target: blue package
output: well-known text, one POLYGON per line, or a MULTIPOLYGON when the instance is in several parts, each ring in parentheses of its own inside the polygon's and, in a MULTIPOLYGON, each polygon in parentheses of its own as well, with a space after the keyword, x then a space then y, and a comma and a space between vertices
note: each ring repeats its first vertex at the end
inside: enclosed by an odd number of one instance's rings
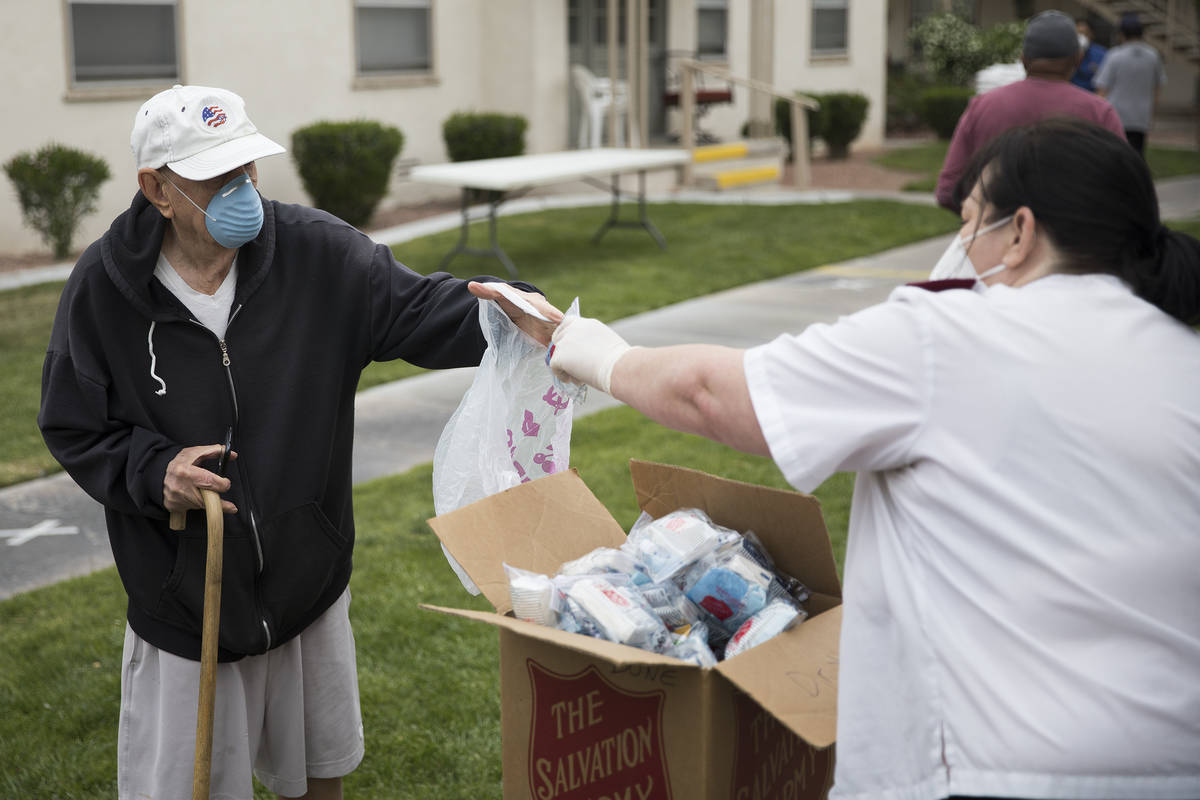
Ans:
POLYGON ((765 590, 761 586, 750 583, 743 576, 732 570, 721 566, 715 566, 703 574, 687 591, 687 597, 715 618, 720 626, 730 633, 734 632, 744 621, 764 607, 767 599, 765 590))

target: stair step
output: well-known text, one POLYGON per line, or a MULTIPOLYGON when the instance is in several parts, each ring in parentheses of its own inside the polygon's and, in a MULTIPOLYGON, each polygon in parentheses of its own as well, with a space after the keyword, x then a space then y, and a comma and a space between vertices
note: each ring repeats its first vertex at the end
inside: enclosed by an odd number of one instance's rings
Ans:
POLYGON ((693 154, 694 163, 708 163, 731 160, 761 157, 773 157, 781 155, 785 152, 786 144, 780 139, 772 137, 701 146, 695 148, 693 154))
POLYGON ((782 170, 777 166, 771 165, 719 171, 700 179, 700 183, 710 185, 718 189, 726 189, 781 180, 782 170))
POLYGON ((715 161, 728 160, 738 158, 744 158, 748 153, 748 145, 744 142, 737 143, 706 145, 695 148, 692 160, 696 163, 707 163, 715 161))

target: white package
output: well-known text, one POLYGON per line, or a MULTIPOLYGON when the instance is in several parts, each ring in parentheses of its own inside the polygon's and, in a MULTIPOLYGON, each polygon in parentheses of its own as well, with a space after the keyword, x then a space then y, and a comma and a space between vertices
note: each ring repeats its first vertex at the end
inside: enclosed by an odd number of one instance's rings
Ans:
POLYGON ((767 641, 807 617, 807 613, 797 608, 787 600, 777 600, 770 603, 756 614, 745 621, 729 641, 723 655, 727 659, 767 641))
POLYGON ((609 575, 583 577, 562 588, 566 597, 575 602, 596 626, 603 638, 619 643, 657 652, 661 652, 669 646, 669 633, 657 616, 647 608, 634 590, 627 586, 616 586, 609 575))

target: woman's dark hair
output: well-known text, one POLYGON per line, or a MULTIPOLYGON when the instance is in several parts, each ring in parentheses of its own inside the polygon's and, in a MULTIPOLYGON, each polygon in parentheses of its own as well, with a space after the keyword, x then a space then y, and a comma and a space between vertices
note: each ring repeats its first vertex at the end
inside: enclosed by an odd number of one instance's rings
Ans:
POLYGON ((1039 226, 1046 230, 1064 261, 1056 266, 1062 272, 1113 274, 1127 283, 1138 296, 1187 324, 1200 325, 1200 243, 1194 237, 1161 226, 1156 192, 1147 165, 1128 143, 1108 130, 1082 120, 1061 118, 1012 129, 993 139, 975 155, 954 190, 960 204, 979 182, 986 224, 1014 213, 1021 206, 1030 208, 1039 226))

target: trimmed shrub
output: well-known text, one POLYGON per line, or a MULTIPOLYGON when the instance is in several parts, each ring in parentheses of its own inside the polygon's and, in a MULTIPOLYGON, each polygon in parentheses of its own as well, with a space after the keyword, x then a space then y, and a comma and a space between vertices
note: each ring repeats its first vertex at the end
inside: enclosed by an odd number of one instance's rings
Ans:
POLYGON ((525 150, 525 136, 527 121, 523 116, 494 113, 456 112, 444 121, 442 128, 444 142, 449 158, 455 162, 522 155, 525 150))
POLYGON ((833 92, 822 95, 820 99, 822 104, 821 136, 828 146, 830 158, 841 159, 848 157, 850 144, 860 135, 869 107, 869 99, 859 92, 833 92))
MULTIPOLYGON (((855 92, 835 92, 825 93, 799 92, 818 101, 821 107, 816 110, 806 109, 810 140, 819 138, 825 141, 831 158, 845 158, 848 154, 849 145, 861 132, 870 102, 865 95, 855 92)), ((787 140, 790 152, 792 140, 790 102, 777 97, 774 107, 776 133, 787 140)))
POLYGON ((357 227, 365 225, 387 192, 393 165, 404 144, 404 136, 399 129, 373 121, 357 120, 345 122, 322 121, 294 130, 291 139, 291 151, 304 187, 314 205, 357 227))
POLYGON ((100 185, 111 177, 109 168, 103 159, 63 145, 50 143, 33 153, 20 153, 4 164, 4 170, 15 187, 25 222, 40 234, 59 260, 70 255, 73 236, 82 218, 95 211, 100 185))
POLYGON ((973 94, 969 89, 953 86, 935 86, 922 91, 919 98, 919 111, 921 119, 934 130, 939 139, 947 140, 951 138, 957 123, 973 94))
MULTIPOLYGON (((792 156, 792 123, 790 102, 781 98, 775 98, 773 110, 775 133, 786 140, 788 148, 787 158, 790 163, 792 156)), ((809 146, 810 152, 813 139, 820 138, 824 107, 823 103, 821 108, 816 110, 805 108, 809 137, 809 146)), ((799 92, 820 102, 823 97, 817 93, 799 92)))

